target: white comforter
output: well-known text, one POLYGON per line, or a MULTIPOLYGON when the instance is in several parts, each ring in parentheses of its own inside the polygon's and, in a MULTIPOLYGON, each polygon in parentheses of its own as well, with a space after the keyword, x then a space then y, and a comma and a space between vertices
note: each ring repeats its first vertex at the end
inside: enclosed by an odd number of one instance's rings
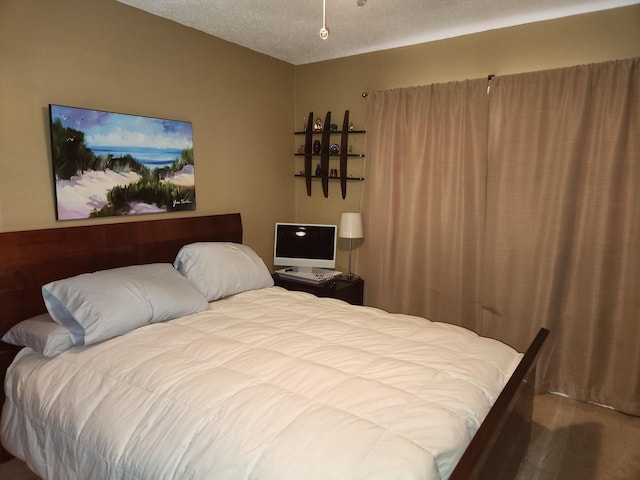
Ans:
POLYGON ((416 317, 392 315, 376 309, 350 306, 346 303, 273 287, 244 293, 212 303, 211 310, 168 322, 146 326, 98 345, 75 348, 51 360, 25 348, 9 370, 6 382, 7 399, 2 420, 2 443, 45 479, 260 479, 264 480, 399 479, 446 479, 521 357, 511 348, 458 327, 434 323, 416 317))

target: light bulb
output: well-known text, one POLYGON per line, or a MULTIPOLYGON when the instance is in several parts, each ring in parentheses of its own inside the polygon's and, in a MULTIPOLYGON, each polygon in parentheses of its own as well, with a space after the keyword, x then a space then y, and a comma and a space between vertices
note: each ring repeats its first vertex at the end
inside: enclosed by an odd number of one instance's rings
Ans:
POLYGON ((320 38, 324 40, 326 40, 329 36, 329 29, 325 26, 324 26, 320 29, 319 34, 320 38))

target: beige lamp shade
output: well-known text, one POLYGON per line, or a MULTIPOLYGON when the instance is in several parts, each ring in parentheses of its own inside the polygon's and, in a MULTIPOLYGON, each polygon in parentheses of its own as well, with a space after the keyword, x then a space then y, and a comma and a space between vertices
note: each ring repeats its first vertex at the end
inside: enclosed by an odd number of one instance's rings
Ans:
POLYGON ((356 238, 363 238, 364 236, 363 232, 362 217, 359 212, 342 212, 340 217, 339 234, 339 238, 347 238, 351 239, 356 238))

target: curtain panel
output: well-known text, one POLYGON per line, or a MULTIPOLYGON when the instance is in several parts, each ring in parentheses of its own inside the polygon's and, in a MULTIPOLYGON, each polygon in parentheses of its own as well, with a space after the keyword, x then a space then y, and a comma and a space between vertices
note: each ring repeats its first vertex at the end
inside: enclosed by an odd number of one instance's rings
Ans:
POLYGON ((479 300, 480 288, 480 256, 482 252, 486 163, 487 107, 486 84, 482 81, 469 81, 370 93, 367 123, 367 161, 365 167, 366 186, 363 193, 365 240, 358 253, 364 258, 357 266, 367 280, 367 296, 369 301, 386 310, 421 315, 474 329, 478 328, 481 315, 479 300))
POLYGON ((541 390, 565 393, 574 398, 608 405, 630 414, 640 414, 640 213, 640 58, 493 78, 489 92, 486 79, 373 93, 369 95, 366 181, 363 199, 366 239, 356 258, 357 267, 367 279, 367 303, 391 310, 422 315, 433 320, 459 324, 523 350, 541 325, 552 331, 539 367, 541 390))

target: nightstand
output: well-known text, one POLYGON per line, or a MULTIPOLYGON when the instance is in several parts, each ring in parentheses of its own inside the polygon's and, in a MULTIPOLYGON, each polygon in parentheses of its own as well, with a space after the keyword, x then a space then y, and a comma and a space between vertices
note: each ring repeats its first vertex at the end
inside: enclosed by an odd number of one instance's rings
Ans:
POLYGON ((319 297, 328 297, 340 299, 354 305, 363 305, 363 290, 364 282, 362 278, 358 278, 348 281, 339 277, 323 284, 316 285, 283 278, 273 273, 273 277, 275 285, 285 288, 288 290, 301 291, 311 293, 319 297))

